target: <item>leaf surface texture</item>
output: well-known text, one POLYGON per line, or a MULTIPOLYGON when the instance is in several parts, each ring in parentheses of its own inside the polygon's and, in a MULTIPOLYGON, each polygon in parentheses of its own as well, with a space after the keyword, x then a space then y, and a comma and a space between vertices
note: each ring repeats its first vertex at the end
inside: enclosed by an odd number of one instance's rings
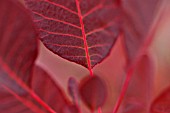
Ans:
POLYGON ((109 53, 115 42, 117 38, 119 30, 118 29, 118 24, 117 24, 119 12, 116 5, 114 5, 114 1, 110 0, 25 0, 26 6, 31 10, 34 21, 37 27, 40 32, 41 41, 43 42, 46 47, 56 54, 68 60, 76 63, 82 65, 90 70, 97 64, 101 62, 109 53))

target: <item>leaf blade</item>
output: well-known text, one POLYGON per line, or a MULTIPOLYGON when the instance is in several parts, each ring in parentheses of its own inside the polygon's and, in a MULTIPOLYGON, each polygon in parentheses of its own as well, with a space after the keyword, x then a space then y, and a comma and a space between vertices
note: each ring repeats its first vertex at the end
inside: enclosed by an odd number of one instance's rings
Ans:
MULTIPOLYGON (((57 86, 46 72, 39 68, 35 68, 36 74, 32 72, 35 65, 35 60, 37 56, 38 50, 37 38, 38 36, 35 29, 30 17, 27 13, 28 13, 20 3, 16 1, 10 0, 1 0, 0 3, 0 60, 0 88, 4 87, 0 92, 0 111, 7 113, 16 113, 20 112, 24 113, 41 112, 41 113, 48 112, 53 113, 60 112, 59 109, 53 110, 51 106, 52 102, 54 104, 53 106, 57 107, 56 102, 49 101, 45 101, 46 97, 39 95, 36 91, 38 90, 36 86, 32 83, 40 80, 34 77, 40 76, 37 74, 42 74, 41 76, 47 76, 43 78, 45 78, 54 84, 47 83, 60 90, 59 86, 57 86), (4 96, 8 97, 7 98, 5 108, 4 110, 2 101, 4 96), (12 100, 16 101, 16 106, 10 107, 14 104, 12 100), (17 106, 24 111, 17 109, 17 106)), ((60 93, 60 102, 65 101, 64 107, 68 107, 67 110, 68 113, 70 109, 70 105, 69 100, 65 99, 65 94, 55 89, 51 89, 56 93, 60 93)), ((63 113, 65 108, 62 108, 63 113)), ((53 93, 51 91, 49 95, 53 93)), ((76 106, 72 106, 71 108, 73 108, 76 106)), ((40 86, 43 87, 43 85, 40 86)))
POLYGON ((151 28, 154 27, 158 27, 153 25, 156 17, 157 12, 161 3, 161 1, 159 0, 147 0, 141 1, 129 0, 127 1, 121 1, 121 8, 123 12, 123 22, 124 20, 123 29, 122 27, 124 34, 124 43, 128 62, 130 63, 135 59, 138 54, 142 54, 140 50, 142 49, 140 48, 147 48, 143 46, 150 46, 145 43, 149 43, 150 44, 153 39, 155 31, 153 31, 157 28, 151 28))
POLYGON ((88 76, 82 80, 79 85, 79 91, 81 98, 86 106, 89 107, 89 108, 92 112, 99 108, 103 106, 107 97, 107 92, 108 94, 105 82, 98 76, 88 76), (93 89, 93 91, 90 90, 93 89))
MULTIPOLYGON (((79 1, 75 0, 65 1, 61 0, 55 1, 46 0, 44 1, 28 0, 24 0, 27 6, 32 12, 33 18, 40 32, 41 41, 43 42, 46 47, 54 53, 58 55, 63 58, 81 65, 91 70, 96 64, 100 63, 103 59, 107 57, 117 38, 118 32, 119 32, 117 23, 111 22, 112 21, 117 21, 116 18, 118 15, 118 11, 116 5, 114 8, 114 2, 110 0, 98 0, 100 1, 92 0, 87 0, 79 1), (82 57, 76 57, 80 55, 82 57), (102 16, 107 18, 102 18, 102 16), (95 5, 99 5, 99 7, 95 5)), ((92 75, 92 70, 91 73, 92 75)))
POLYGON ((153 60, 153 58, 152 54, 148 54, 148 53, 144 55, 143 55, 141 59, 138 63, 134 70, 134 72, 131 78, 131 80, 128 87, 127 91, 119 111, 121 113, 121 112, 128 113, 147 113, 149 109, 151 99, 152 95, 153 84, 155 72, 155 60, 153 60))
POLYGON ((155 98, 151 105, 150 110, 151 113, 162 113, 162 112, 166 113, 167 112, 168 113, 170 111, 169 107, 170 103, 169 93, 170 95, 170 88, 169 87, 162 92, 161 93, 157 98, 155 98))

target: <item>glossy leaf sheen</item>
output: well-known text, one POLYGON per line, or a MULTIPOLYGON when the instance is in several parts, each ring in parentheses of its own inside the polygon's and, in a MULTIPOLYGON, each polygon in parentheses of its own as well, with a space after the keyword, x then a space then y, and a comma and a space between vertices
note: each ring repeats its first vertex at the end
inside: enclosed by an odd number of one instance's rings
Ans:
POLYGON ((170 104, 170 87, 169 87, 161 93, 153 102, 151 106, 151 108, 150 111, 151 109, 150 113, 169 113, 170 111, 170 106, 169 108, 170 104))
POLYGON ((64 94, 57 84, 53 81, 47 73, 40 68, 34 65, 37 54, 37 36, 30 17, 25 13, 27 13, 23 7, 19 2, 11 0, 0 0, 0 113, 57 113, 78 113, 78 110, 76 106, 71 104, 71 102, 67 100, 64 94))
POLYGON ((41 40, 48 49, 62 57, 70 61, 75 62, 87 68, 91 69, 97 64, 101 62, 109 53, 117 38, 118 34, 118 26, 117 22, 118 18, 117 17, 119 14, 117 8, 114 4, 113 0, 25 0, 26 5, 32 12, 33 19, 37 26, 40 33, 41 40))
POLYGON ((104 103, 106 99, 107 95, 107 89, 105 84, 103 80, 97 76, 93 76, 91 77, 89 76, 85 78, 81 81, 79 88, 80 95, 85 104, 93 111, 97 109, 97 108, 102 106, 104 103))

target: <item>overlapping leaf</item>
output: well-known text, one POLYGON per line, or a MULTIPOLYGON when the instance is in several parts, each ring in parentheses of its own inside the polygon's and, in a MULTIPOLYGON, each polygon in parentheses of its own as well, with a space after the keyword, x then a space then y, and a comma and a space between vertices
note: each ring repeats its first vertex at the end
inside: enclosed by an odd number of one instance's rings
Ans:
POLYGON ((94 76, 92 77, 88 76, 82 80, 79 86, 79 89, 80 95, 85 104, 89 107, 91 111, 95 111, 98 108, 102 106, 103 106, 104 103, 107 97, 107 90, 106 85, 103 81, 99 76, 94 76))
POLYGON ((170 104, 170 88, 169 87, 161 93, 153 102, 150 109, 150 113, 169 113, 170 111, 170 106, 169 108, 170 104))
POLYGON ((37 57, 37 37, 36 32, 30 17, 26 14, 27 12, 19 2, 11 0, 1 0, 0 3, 0 112, 3 113, 57 113, 66 113, 70 112, 77 113, 78 111, 77 107, 73 105, 66 99, 64 94, 61 89, 57 85, 57 84, 53 82, 49 75, 40 68, 34 66, 36 55, 37 57), (33 73, 33 67, 35 68, 33 73))
POLYGON ((124 42, 128 61, 132 61, 135 57, 136 59, 137 54, 139 51, 144 45, 145 44, 151 41, 152 41, 153 37, 153 34, 152 34, 156 28, 152 28, 152 25, 156 16, 156 11, 158 11, 159 7, 161 4, 161 0, 121 0, 120 4, 122 11, 122 18, 124 23, 122 27, 124 34, 124 42))
POLYGON ((116 5, 114 5, 114 0, 25 0, 26 5, 32 12, 33 17, 35 24, 36 22, 37 27, 40 32, 41 41, 43 42, 46 47, 56 54, 70 61, 72 61, 84 66, 90 69, 94 67, 95 65, 99 63, 108 55, 116 40, 119 32, 118 27, 118 22, 117 24, 119 12, 116 5))
MULTIPOLYGON (((126 73, 126 79, 117 102, 116 101, 116 106, 114 109, 114 113, 116 113, 119 107, 128 87, 132 74, 136 67, 142 56, 146 51, 149 46, 153 40, 156 29, 156 27, 159 25, 156 23, 157 24, 154 23, 156 16, 156 12, 158 8, 159 10, 159 4, 160 6, 161 2, 160 0, 119 0, 118 5, 120 6, 122 17, 123 26, 121 27, 124 41, 124 46, 126 51, 127 57, 126 57, 127 62, 126 73)), ((157 23, 159 19, 161 19, 160 18, 156 21, 157 23)))
POLYGON ((1 81, 0 84, 1 88, 0 93, 0 112, 11 113, 40 113, 38 112, 45 113, 59 113, 57 112, 64 113, 77 113, 80 111, 79 110, 75 105, 68 101, 63 92, 57 85, 57 84, 53 82, 53 81, 45 71, 40 68, 41 67, 36 66, 34 69, 33 76, 30 76, 30 87, 33 91, 34 94, 29 94, 31 93, 22 87, 24 86, 21 86, 7 74, 2 73, 2 71, 0 71, 2 76, 6 76, 6 79, 5 79, 1 77, 0 80, 1 81), (1 82, 3 81, 7 83, 5 83, 1 82), (44 106, 40 105, 43 104, 44 106))
POLYGON ((34 65, 34 61, 37 55, 37 43, 36 38, 37 36, 31 20, 30 21, 30 17, 28 15, 24 15, 22 14, 27 12, 25 10, 21 11, 21 9, 17 7, 21 7, 21 4, 20 4, 16 2, 12 2, 9 0, 1 0, 0 7, 0 58, 1 70, 5 70, 1 68, 6 68, 6 67, 2 65, 6 65, 7 66, 14 71, 10 73, 16 73, 18 77, 20 77, 23 81, 28 82, 28 78, 31 73, 32 66, 34 65))
POLYGON ((144 55, 138 64, 138 65, 135 69, 134 73, 131 79, 127 92, 123 101, 121 105, 121 107, 119 113, 148 113, 150 103, 152 95, 153 90, 153 80, 155 72, 154 60, 153 60, 151 56, 147 55, 144 55))
MULTIPOLYGON (((34 113, 32 110, 27 107, 13 95, 13 94, 9 93, 9 91, 12 91, 6 88, 3 87, 5 86, 2 86, 1 82, 0 85, 0 112, 3 113, 34 113)), ((20 90, 21 92, 21 89, 20 90)))
POLYGON ((58 113, 77 113, 79 112, 78 108, 69 101, 68 100, 65 95, 64 93, 58 86, 50 77, 44 70, 37 66, 36 66, 34 70, 34 73, 31 79, 31 89, 46 103, 53 109, 58 113))

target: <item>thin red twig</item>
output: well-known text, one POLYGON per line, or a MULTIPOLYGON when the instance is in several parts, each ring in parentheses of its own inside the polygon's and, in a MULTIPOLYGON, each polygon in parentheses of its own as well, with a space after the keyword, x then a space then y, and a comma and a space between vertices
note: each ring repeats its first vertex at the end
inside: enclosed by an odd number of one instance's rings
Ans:
POLYGON ((156 29, 159 24, 160 21, 162 16, 162 14, 161 12, 159 16, 158 14, 158 17, 153 24, 153 26, 152 26, 147 38, 146 39, 146 40, 143 45, 139 50, 137 55, 133 62, 128 66, 126 75, 127 75, 124 83, 119 97, 114 108, 113 113, 117 113, 117 112, 124 97, 130 82, 130 80, 133 74, 135 68, 138 63, 142 57, 145 53, 150 44, 151 44, 154 37, 154 35, 157 29, 156 29))

